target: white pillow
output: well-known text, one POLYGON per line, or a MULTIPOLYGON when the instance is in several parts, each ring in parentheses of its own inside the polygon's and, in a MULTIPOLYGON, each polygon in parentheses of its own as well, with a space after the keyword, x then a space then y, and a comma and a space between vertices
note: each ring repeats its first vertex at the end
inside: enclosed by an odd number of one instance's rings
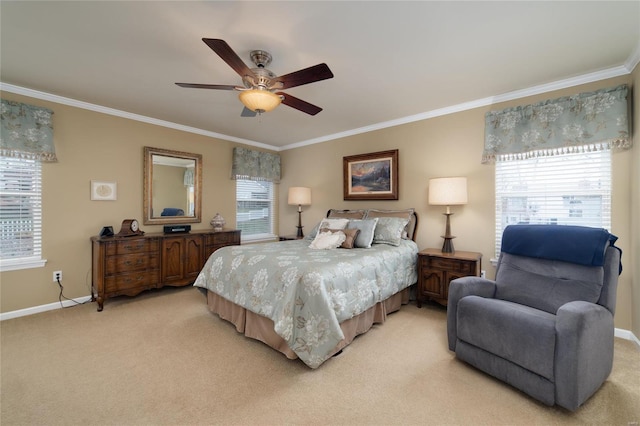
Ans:
POLYGON ((344 229, 347 225, 349 223, 349 219, 347 218, 324 218, 320 223, 320 229, 324 228, 339 229, 344 229))
POLYGON ((333 233, 328 231, 326 232, 319 232, 315 238, 309 246, 309 248, 316 249, 335 249, 339 247, 346 239, 346 235, 342 232, 337 232, 333 233))
POLYGON ((308 236, 309 240, 315 238, 319 230, 324 228, 337 229, 345 229, 348 223, 349 223, 349 219, 343 218, 326 218, 316 225, 308 236))

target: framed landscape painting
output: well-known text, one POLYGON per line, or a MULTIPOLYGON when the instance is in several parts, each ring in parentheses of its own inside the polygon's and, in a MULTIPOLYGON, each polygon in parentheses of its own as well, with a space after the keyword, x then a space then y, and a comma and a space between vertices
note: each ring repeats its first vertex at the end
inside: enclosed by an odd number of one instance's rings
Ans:
POLYGON ((398 200, 398 150, 391 150, 365 154, 343 157, 344 200, 398 200))

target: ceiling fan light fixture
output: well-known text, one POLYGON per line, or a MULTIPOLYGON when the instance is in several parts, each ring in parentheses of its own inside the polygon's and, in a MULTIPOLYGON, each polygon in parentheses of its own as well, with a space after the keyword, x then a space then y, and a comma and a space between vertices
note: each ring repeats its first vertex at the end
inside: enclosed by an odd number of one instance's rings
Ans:
POLYGON ((252 51, 250 56, 257 68, 249 68, 224 40, 203 38, 204 42, 241 77, 244 87, 238 86, 214 84, 176 83, 180 87, 191 88, 225 90, 235 90, 240 91, 239 98, 245 107, 240 116, 249 117, 274 110, 281 103, 289 107, 313 116, 321 112, 322 108, 295 97, 279 91, 327 79, 334 78, 333 74, 326 64, 322 63, 284 75, 278 76, 265 67, 271 62, 271 56, 268 52, 260 50, 252 51))
POLYGON ((258 113, 269 112, 275 109, 281 103, 282 99, 280 96, 267 90, 250 89, 242 91, 239 95, 240 100, 246 108, 258 113))

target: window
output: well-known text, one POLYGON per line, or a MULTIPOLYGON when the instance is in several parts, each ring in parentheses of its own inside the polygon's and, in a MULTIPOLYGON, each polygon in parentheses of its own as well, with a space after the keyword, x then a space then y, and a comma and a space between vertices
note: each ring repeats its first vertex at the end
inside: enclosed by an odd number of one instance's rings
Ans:
POLYGON ((503 229, 508 225, 524 223, 529 224, 553 224, 587 226, 610 229, 611 223, 611 150, 602 150, 595 152, 583 152, 508 161, 496 161, 495 181, 496 201, 496 256, 499 256, 503 229))
POLYGON ((44 265, 41 255, 42 225, 41 190, 41 161, 8 157, 0 157, 0 271, 22 269, 44 265))
POLYGON ((250 240, 271 239, 275 238, 274 229, 274 183, 270 181, 258 180, 250 180, 236 179, 236 215, 237 229, 242 230, 242 237, 243 241, 250 240))

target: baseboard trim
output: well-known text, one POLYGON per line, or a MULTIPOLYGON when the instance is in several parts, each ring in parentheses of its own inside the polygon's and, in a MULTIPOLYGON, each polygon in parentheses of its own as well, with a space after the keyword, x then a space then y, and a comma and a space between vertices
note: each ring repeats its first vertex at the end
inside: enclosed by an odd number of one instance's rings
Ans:
POLYGON ((31 315, 52 310, 59 309, 68 307, 76 305, 78 303, 84 303, 91 300, 91 295, 74 299, 77 303, 73 303, 75 301, 67 300, 62 301, 62 303, 58 302, 23 309, 4 313, 0 313, 0 321, 31 315))
MULTIPOLYGON (((0 313, 0 321, 26 316, 48 311, 76 305, 73 301, 65 300, 62 303, 58 302, 38 306, 4 313, 0 313)), ((614 336, 623 339, 633 341, 640 349, 640 340, 629 330, 614 328, 614 336)), ((79 303, 84 303, 91 300, 91 296, 85 296, 73 300, 79 303)))
POLYGON ((639 349, 640 347, 640 340, 629 330, 627 330, 615 328, 615 337, 617 337, 634 342, 639 349))

